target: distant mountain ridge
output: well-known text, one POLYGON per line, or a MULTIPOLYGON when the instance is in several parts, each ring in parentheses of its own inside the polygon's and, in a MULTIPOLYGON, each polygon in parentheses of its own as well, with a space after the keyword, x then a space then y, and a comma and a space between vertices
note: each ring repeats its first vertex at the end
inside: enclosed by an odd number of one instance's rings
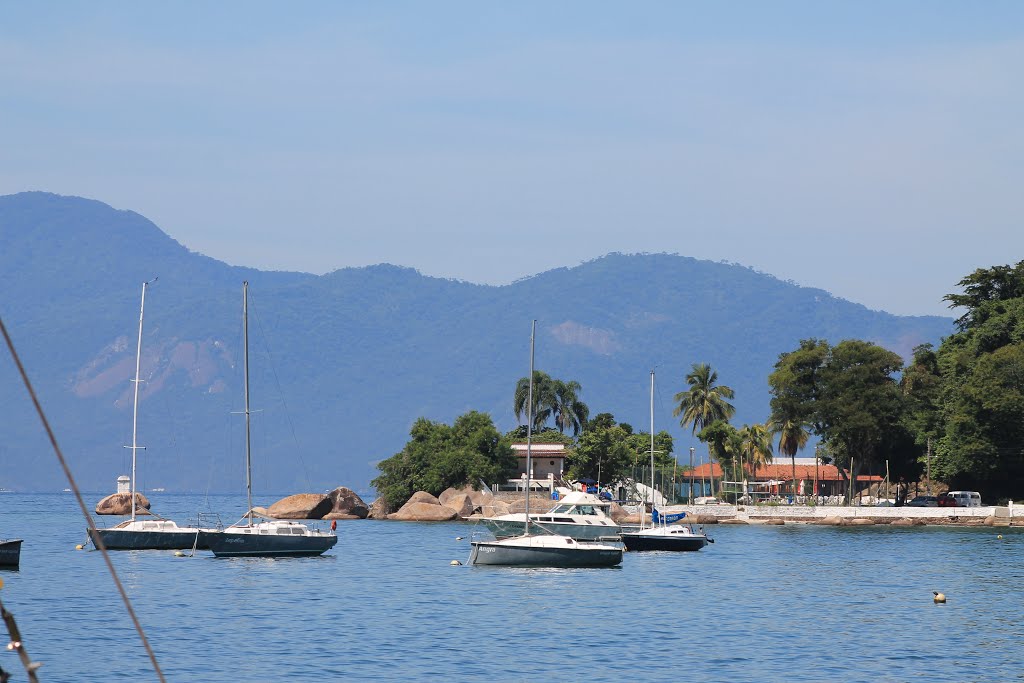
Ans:
MULTIPOLYGON (((517 378, 527 375, 529 320, 538 319, 537 367, 558 378, 580 380, 587 405, 643 428, 648 419, 648 371, 658 368, 657 429, 671 428, 680 454, 693 442, 671 415, 672 400, 692 362, 710 362, 737 393, 737 424, 764 421, 769 406, 766 379, 779 355, 807 337, 869 339, 908 357, 913 346, 952 333, 951 318, 893 316, 739 266, 664 254, 613 254, 569 268, 558 268, 499 287, 424 276, 412 269, 389 265, 342 269, 320 276, 231 266, 188 250, 138 213, 117 210, 93 200, 34 192, 0 197, 0 310, 84 488, 107 492, 126 467, 130 433, 131 387, 141 282, 160 276, 147 295, 139 428, 143 445, 140 484, 175 491, 237 491, 244 486, 239 418, 241 281, 250 281, 253 361, 254 442, 256 490, 270 493, 320 490, 342 484, 365 490, 375 473, 373 464, 400 449, 417 417, 449 421, 470 408, 490 412, 501 430, 513 428, 512 393, 517 378)), ((3 459, 0 486, 17 490, 59 490, 65 486, 6 352, 0 362, 0 399, 5 407, 3 459)))

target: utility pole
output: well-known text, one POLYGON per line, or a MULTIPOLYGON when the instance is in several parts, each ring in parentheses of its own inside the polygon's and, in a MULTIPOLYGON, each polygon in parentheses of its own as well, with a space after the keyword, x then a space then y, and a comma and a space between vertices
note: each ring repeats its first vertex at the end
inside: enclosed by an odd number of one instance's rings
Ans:
POLYGON ((694 500, 693 491, 693 483, 694 479, 693 475, 694 461, 694 456, 695 448, 691 446, 689 449, 690 461, 689 493, 689 502, 692 506, 694 500))

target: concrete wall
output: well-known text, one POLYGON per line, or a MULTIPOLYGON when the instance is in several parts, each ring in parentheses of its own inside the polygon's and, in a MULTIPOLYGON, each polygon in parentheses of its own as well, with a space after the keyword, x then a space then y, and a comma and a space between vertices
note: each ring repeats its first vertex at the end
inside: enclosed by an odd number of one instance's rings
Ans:
POLYGON ((743 505, 739 506, 720 504, 701 506, 683 506, 687 511, 697 515, 710 515, 719 518, 760 519, 774 518, 779 519, 819 519, 827 517, 858 518, 949 518, 951 522, 966 519, 983 519, 990 516, 1008 520, 1012 518, 1018 520, 1024 519, 1024 505, 998 506, 986 506, 974 508, 894 507, 848 506, 813 506, 763 505, 759 506, 743 505))

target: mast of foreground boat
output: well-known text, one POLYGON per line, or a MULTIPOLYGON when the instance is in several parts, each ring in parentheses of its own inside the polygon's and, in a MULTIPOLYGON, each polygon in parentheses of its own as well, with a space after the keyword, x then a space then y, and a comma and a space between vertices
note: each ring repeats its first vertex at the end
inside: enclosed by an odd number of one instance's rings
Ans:
POLYGON ((248 282, 243 280, 243 334, 244 400, 245 428, 246 472, 247 496, 247 523, 249 527, 253 526, 252 497, 250 417, 249 394, 249 364, 248 341, 247 306, 247 292, 248 282))
POLYGON ((530 536, 530 501, 532 470, 532 418, 533 396, 534 364, 535 330, 537 321, 533 319, 531 328, 530 349, 530 364, 528 390, 527 417, 527 444, 526 477, 525 530, 524 535, 530 536))
MULTIPOLYGON (((653 513, 655 505, 654 487, 655 485, 654 464, 654 389, 655 373, 653 368, 650 373, 650 388, 650 449, 651 483, 650 493, 652 508, 652 529, 653 527, 653 513)), ((641 517, 641 529, 645 527, 646 508, 645 504, 643 514, 641 517)))
POLYGON ((155 277, 153 281, 143 283, 141 301, 137 343, 136 370, 134 381, 133 423, 132 434, 132 445, 125 447, 131 449, 132 453, 131 472, 131 522, 136 520, 136 451, 146 447, 137 445, 137 422, 141 359, 141 345, 142 339, 145 297, 148 284, 157 281, 155 277))

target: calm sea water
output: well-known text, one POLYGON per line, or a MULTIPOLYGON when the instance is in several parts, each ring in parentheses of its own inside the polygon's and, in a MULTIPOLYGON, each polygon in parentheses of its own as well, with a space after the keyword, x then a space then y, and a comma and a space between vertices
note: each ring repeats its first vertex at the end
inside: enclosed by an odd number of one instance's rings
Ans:
MULTIPOLYGON (((627 554, 621 568, 597 570, 531 570, 449 566, 450 560, 468 561, 470 534, 483 530, 468 523, 421 524, 365 520, 339 523, 339 543, 327 556, 305 559, 216 559, 207 551, 186 559, 161 551, 115 552, 113 560, 169 681, 418 681, 437 680, 486 681, 1005 681, 1024 680, 1024 536, 1017 529, 770 527, 710 526, 716 543, 699 552, 627 554), (932 590, 945 592, 948 604, 934 605, 932 590)), ((98 552, 73 550, 85 540, 84 524, 71 495, 0 494, 0 537, 24 537, 21 571, 1 571, 3 603, 16 617, 30 655, 45 664, 39 672, 43 681, 157 680, 98 552)), ((183 523, 200 509, 216 509, 229 524, 244 510, 244 499, 152 494, 154 509, 183 523)), ((0 666, 26 680, 15 654, 1 650, 0 666)))

